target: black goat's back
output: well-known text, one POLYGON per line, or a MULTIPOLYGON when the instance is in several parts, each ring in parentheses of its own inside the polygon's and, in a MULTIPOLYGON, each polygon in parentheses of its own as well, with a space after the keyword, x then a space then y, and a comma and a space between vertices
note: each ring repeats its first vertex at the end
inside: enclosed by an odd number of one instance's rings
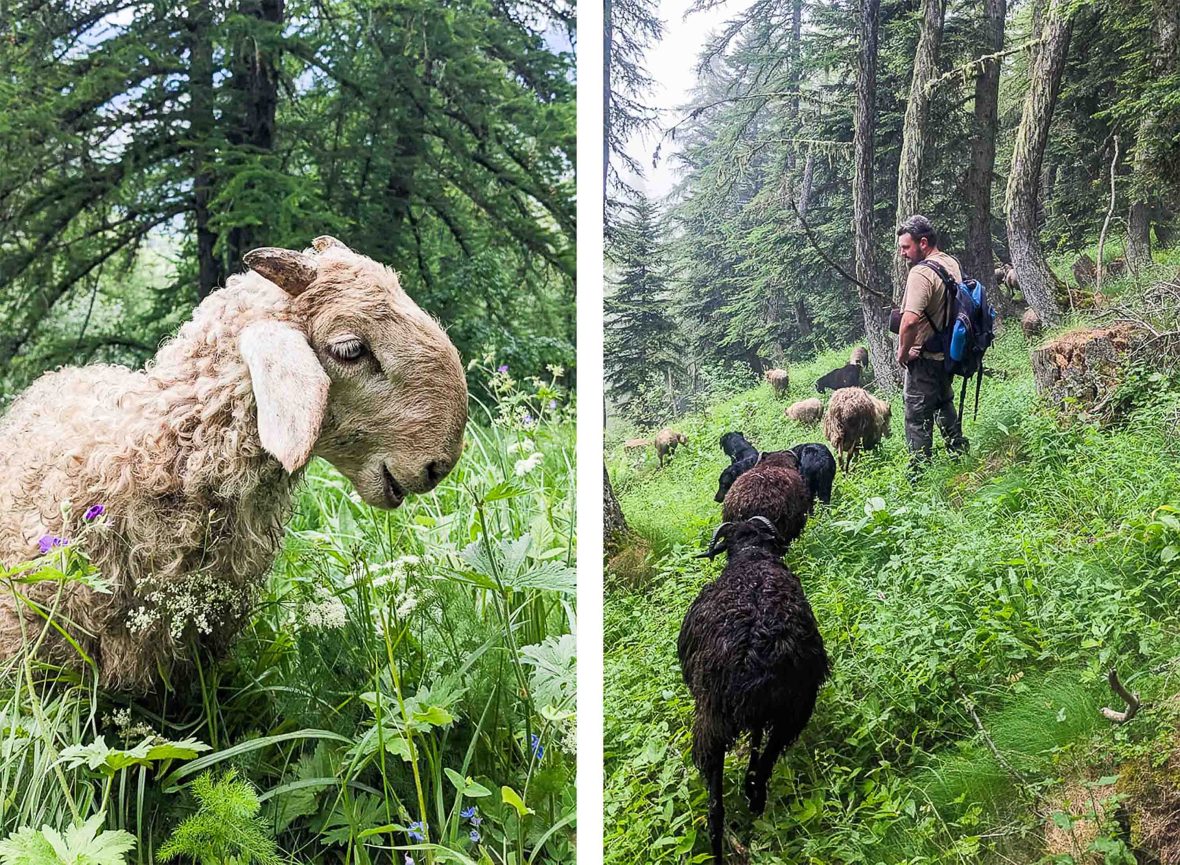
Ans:
POLYGON ((769 552, 757 550, 731 558, 719 580, 704 587, 685 615, 677 645, 684 679, 697 704, 698 719, 724 725, 716 733, 730 743, 740 731, 787 724, 793 739, 805 727, 814 709, 818 691, 829 672, 829 663, 815 619, 798 578, 769 552))
POLYGON ((807 482, 813 496, 826 504, 830 504, 832 488, 837 470, 837 464, 829 448, 821 443, 808 443, 795 446, 790 450, 798 456, 800 472, 807 482))
POLYGON ((816 381, 816 391, 822 393, 828 390, 836 390, 848 387, 860 387, 862 370, 859 365, 850 363, 840 368, 830 371, 816 381))
POLYGON ((759 455, 757 451, 752 451, 749 455, 736 459, 720 473, 719 486, 714 500, 719 503, 723 502, 728 490, 739 477, 758 463, 759 455))

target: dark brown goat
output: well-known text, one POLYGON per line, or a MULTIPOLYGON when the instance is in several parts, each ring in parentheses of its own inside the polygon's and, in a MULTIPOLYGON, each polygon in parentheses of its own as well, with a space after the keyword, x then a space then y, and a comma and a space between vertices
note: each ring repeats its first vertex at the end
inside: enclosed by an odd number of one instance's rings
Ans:
POLYGON ((797 455, 790 451, 763 452, 760 460, 736 479, 725 496, 722 511, 723 519, 729 522, 747 520, 756 516, 763 516, 770 520, 782 538, 782 553, 804 530, 812 501, 810 487, 800 471, 797 455))

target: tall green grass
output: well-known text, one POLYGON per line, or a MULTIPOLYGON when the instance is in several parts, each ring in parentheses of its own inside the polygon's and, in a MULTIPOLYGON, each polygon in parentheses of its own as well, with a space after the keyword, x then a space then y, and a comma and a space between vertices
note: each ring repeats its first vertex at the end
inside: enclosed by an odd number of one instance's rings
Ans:
POLYGON ((156 699, 136 701, 99 691, 90 674, 55 670, 20 657, 0 682, 0 836, 49 828, 47 836, 101 814, 104 834, 124 829, 136 840, 126 862, 153 862, 167 838, 207 839, 206 857, 222 848, 198 827, 221 825, 233 802, 244 827, 252 820, 283 861, 350 863, 552 863, 572 861, 575 798, 574 423, 562 386, 554 381, 519 383, 493 373, 498 400, 475 411, 462 461, 433 494, 414 498, 394 513, 369 508, 328 464, 316 461, 306 474, 283 548, 247 630, 224 661, 202 660, 194 677, 156 699), (204 775, 199 804, 189 790, 204 775))
MULTIPOLYGON (((990 352, 978 419, 965 422, 972 454, 956 461, 940 450, 919 483, 908 483, 900 398, 894 400, 893 435, 837 481, 831 507, 820 506, 786 561, 802 577, 834 667, 810 726, 776 768, 766 815, 751 824, 739 789, 741 753, 732 756, 726 777, 732 823, 754 862, 858 863, 1036 861, 1044 828, 1034 806, 1066 773, 1109 758, 1109 725, 1096 710, 1113 699, 1103 680, 1109 666, 1148 689, 1152 671, 1176 655, 1178 582, 1169 563, 1180 548, 1177 424, 1180 420, 1180 382, 1166 376, 1139 379, 1117 424, 1104 428, 1062 422, 1035 398, 1026 342, 1011 328, 990 352)), ((654 548, 653 576, 646 586, 612 583, 605 605, 606 862, 698 862, 706 858, 705 791, 689 759, 692 701, 680 679, 674 644, 682 616, 696 594, 725 565, 693 559, 721 518, 712 497, 726 460, 717 443, 721 433, 740 429, 762 451, 823 439, 818 428, 805 428, 782 416, 783 406, 811 395, 818 375, 845 362, 848 346, 791 369, 791 392, 778 402, 764 383, 733 395, 673 424, 690 437, 665 469, 608 442, 608 468, 628 521, 654 548)))

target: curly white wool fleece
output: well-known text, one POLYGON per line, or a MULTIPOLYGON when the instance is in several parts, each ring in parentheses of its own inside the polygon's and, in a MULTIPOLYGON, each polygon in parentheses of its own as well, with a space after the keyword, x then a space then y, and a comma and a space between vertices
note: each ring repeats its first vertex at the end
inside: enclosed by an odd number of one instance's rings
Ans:
MULTIPOLYGON (((250 609, 254 592, 276 555, 290 507, 292 478, 260 445, 250 375, 236 344, 246 325, 262 320, 294 323, 290 295, 252 271, 229 279, 227 287, 208 297, 144 372, 106 365, 64 369, 44 375, 12 404, 0 426, 0 499, 0 562, 20 562, 36 555, 39 538, 47 534, 69 536, 80 528, 82 514, 91 504, 105 504, 109 523, 87 534, 85 551, 114 593, 100 595, 82 587, 42 583, 30 587, 29 596, 67 621, 66 627, 99 666, 103 686, 143 690, 184 655, 188 637, 219 650, 238 632, 250 609), (71 502, 71 513, 63 519, 62 502, 71 502)), ((22 643, 21 610, 29 633, 37 634, 44 622, 10 597, 0 599, 0 656, 13 656, 22 643)), ((62 663, 76 659, 76 651, 52 634, 45 653, 62 663)))

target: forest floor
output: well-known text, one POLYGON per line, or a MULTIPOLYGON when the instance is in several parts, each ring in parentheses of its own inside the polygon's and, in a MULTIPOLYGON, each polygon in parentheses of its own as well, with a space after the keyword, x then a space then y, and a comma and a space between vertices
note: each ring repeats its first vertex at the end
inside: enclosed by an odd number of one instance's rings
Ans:
MULTIPOLYGON (((730 754, 726 774, 727 821, 753 863, 1132 862, 1149 851, 1161 861, 1180 861, 1180 851, 1165 849, 1180 798, 1180 749, 1175 734, 1180 716, 1180 578, 1180 379, 1146 369, 1130 370, 1121 382, 1116 420, 1103 426, 1063 418, 1037 401, 1026 340, 1011 326, 989 353, 978 418, 965 421, 971 455, 951 460, 937 442, 934 462, 915 486, 908 483, 900 397, 893 397, 893 435, 837 480, 831 506, 820 506, 785 560, 803 580, 834 669, 809 727, 776 767, 765 815, 752 822, 740 790, 745 743, 730 754), (1114 726, 1098 710, 1124 707, 1106 683, 1111 666, 1144 703, 1132 722, 1114 726)), ((674 647, 682 616, 697 593, 725 564, 694 559, 721 518, 713 497, 726 458, 717 444, 722 433, 739 429, 762 451, 823 439, 819 428, 801 426, 783 416, 784 406, 813 395, 817 377, 846 361, 850 347, 840 347, 792 368, 790 394, 776 401, 765 384, 729 396, 674 424, 689 437, 667 467, 608 442, 608 467, 627 519, 642 540, 609 567, 605 615, 606 862, 699 862, 708 858, 704 787, 689 758, 692 701, 681 679, 674 647)))

